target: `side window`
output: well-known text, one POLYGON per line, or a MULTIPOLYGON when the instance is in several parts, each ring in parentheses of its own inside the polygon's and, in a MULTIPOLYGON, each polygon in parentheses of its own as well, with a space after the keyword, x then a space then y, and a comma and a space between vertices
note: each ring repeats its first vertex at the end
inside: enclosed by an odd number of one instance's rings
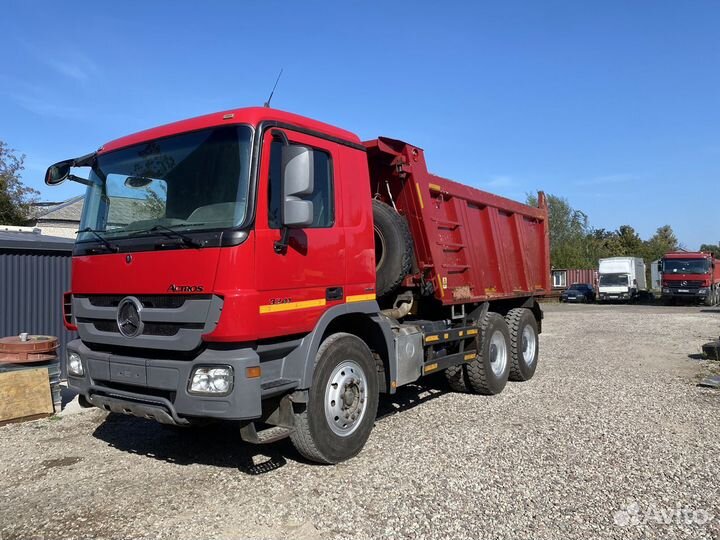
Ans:
POLYGON ((566 286, 566 275, 565 271, 553 271, 552 273, 553 287, 558 288, 566 286))
MULTIPOLYGON (((308 198, 313 204, 313 223, 307 228, 324 228, 331 227, 334 223, 334 199, 331 156, 326 152, 315 148, 313 152, 314 185, 313 192, 308 198)), ((269 172, 270 176, 268 184, 269 194, 268 224, 270 228, 277 229, 281 228, 280 217, 281 193, 281 160, 282 142, 274 140, 271 145, 269 172)))

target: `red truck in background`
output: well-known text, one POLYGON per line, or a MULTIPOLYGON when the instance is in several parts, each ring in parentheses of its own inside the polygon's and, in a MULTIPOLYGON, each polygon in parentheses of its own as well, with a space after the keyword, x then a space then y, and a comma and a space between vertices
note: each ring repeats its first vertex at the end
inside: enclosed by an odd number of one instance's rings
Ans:
POLYGON ((661 298, 665 303, 686 302, 701 302, 708 306, 717 305, 720 301, 720 260, 714 258, 713 254, 702 252, 671 252, 664 255, 659 264, 659 268, 662 278, 661 298))
POLYGON ((374 424, 380 393, 394 394, 397 388, 442 370, 454 390, 491 394, 502 392, 507 380, 528 381, 537 368, 542 314, 536 298, 550 292, 548 213, 542 192, 537 207, 526 206, 428 173, 422 148, 384 137, 363 143, 352 133, 307 118, 268 108, 245 108, 199 117, 151 129, 110 142, 93 153, 50 166, 45 180, 50 186, 69 179, 87 186, 82 220, 72 260, 72 289, 64 297, 65 324, 81 336, 69 344, 66 362, 69 386, 79 392, 83 404, 181 426, 211 419, 239 421, 242 439, 260 444, 288 436, 302 455, 317 462, 336 463, 356 455, 364 445, 374 424), (75 167, 85 167, 86 174, 72 174, 75 167))

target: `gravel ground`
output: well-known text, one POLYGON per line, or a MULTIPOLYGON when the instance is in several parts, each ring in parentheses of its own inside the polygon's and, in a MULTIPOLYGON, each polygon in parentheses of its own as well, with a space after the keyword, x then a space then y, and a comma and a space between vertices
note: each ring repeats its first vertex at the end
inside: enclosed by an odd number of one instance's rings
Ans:
POLYGON ((489 397, 449 393, 440 380, 404 390, 395 398, 382 401, 382 413, 364 451, 357 458, 337 466, 315 466, 302 461, 287 442, 260 448, 241 444, 231 427, 179 430, 95 410, 0 428, 0 539, 24 538, 290 538, 295 539, 328 538, 579 538, 720 538, 720 483, 718 479, 720 392, 695 386, 701 374, 715 368, 694 358, 703 342, 720 334, 720 309, 547 305, 539 371, 530 383, 510 383, 501 396, 489 397))

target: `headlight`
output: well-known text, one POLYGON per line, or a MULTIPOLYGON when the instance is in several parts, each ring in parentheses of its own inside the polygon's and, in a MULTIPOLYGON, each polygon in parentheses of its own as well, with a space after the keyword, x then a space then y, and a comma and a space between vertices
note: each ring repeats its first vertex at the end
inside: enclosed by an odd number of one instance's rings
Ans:
POLYGON ((708 288, 701 288, 698 290, 698 294, 707 294, 708 292, 708 288))
POLYGON ((668 288, 662 288, 662 293, 670 293, 670 289, 668 288))
POLYGON ((229 366, 211 366, 206 367, 198 367, 192 373, 188 390, 192 394, 224 395, 228 394, 232 391, 233 383, 233 369, 229 366))
POLYGON ((84 370, 82 362, 80 355, 74 352, 69 352, 68 354, 67 365, 68 373, 72 375, 79 376, 84 376, 84 370))

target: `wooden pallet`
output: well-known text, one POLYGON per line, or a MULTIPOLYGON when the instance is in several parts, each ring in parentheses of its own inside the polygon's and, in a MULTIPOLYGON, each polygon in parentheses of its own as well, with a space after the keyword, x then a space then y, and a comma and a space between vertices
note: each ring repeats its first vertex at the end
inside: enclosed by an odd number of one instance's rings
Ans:
POLYGON ((52 415, 54 413, 47 368, 32 369, 4 372, 0 372, 0 425, 7 423, 34 419, 52 415))

